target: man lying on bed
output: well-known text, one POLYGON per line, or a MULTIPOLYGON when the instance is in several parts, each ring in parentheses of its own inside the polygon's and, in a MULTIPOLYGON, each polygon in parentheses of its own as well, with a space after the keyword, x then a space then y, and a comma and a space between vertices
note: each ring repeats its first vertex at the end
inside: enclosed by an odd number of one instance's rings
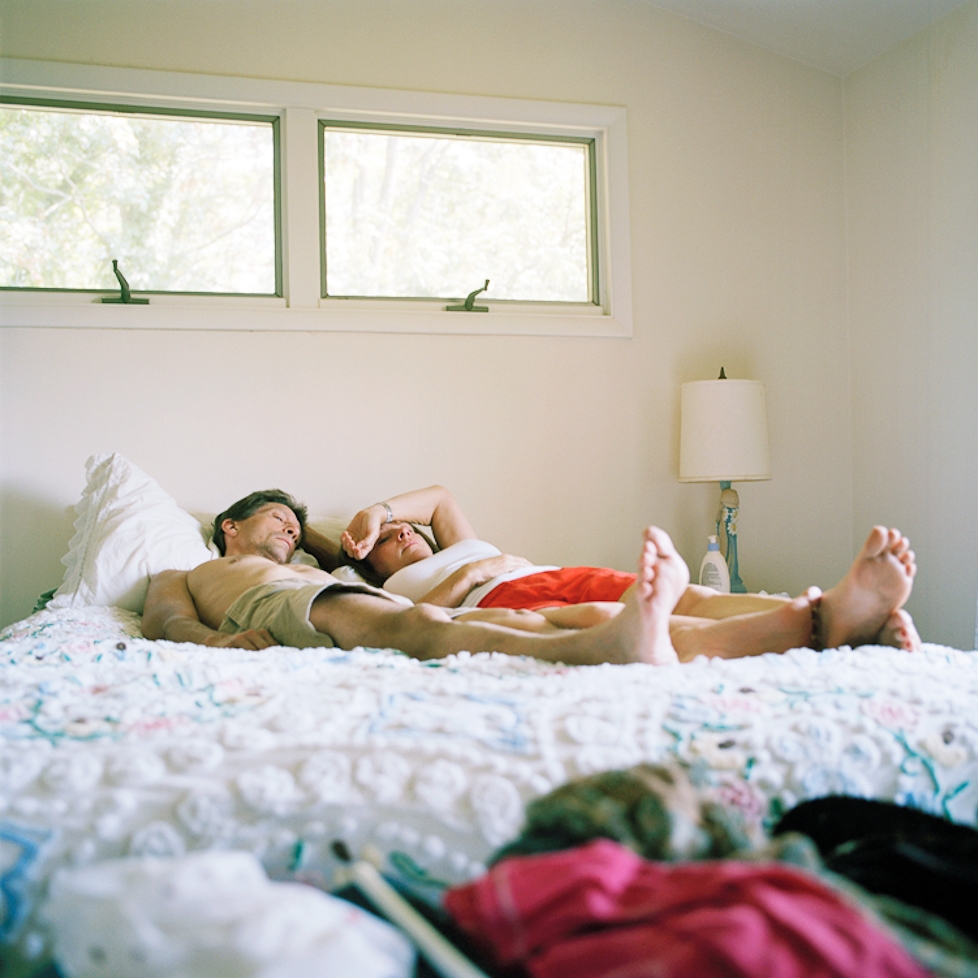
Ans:
MULTIPOLYGON (((539 633, 524 630, 527 614, 514 611, 509 625, 499 623, 500 609, 489 611, 494 621, 478 620, 479 611, 469 613, 469 620, 452 620, 444 610, 430 604, 404 606, 386 592, 365 586, 345 585, 322 569, 289 563, 303 534, 306 510, 282 492, 272 491, 248 496, 217 517, 215 540, 225 556, 188 572, 166 571, 151 580, 144 609, 143 632, 149 638, 259 649, 277 644, 393 647, 419 658, 437 658, 459 651, 494 651, 574 664, 639 661, 662 665, 678 661, 669 633, 670 614, 689 584, 688 570, 664 531, 648 527, 643 535, 636 581, 619 614, 590 629, 555 630, 539 633)), ((879 629, 908 595, 913 565, 904 558, 905 549, 891 544, 872 554, 864 550, 843 582, 826 595, 830 636, 844 627, 879 629)), ((808 595, 786 603, 786 607, 811 605, 808 595)), ((727 619, 748 634, 752 628, 727 619)), ((740 655, 757 651, 747 644, 740 655)))
MULTIPOLYGON (((540 611, 552 624, 564 627, 587 627, 619 613, 636 580, 635 575, 594 567, 559 568, 534 566, 522 558, 507 555, 479 539, 451 493, 439 485, 397 496, 360 511, 351 521, 340 542, 366 581, 412 600, 450 607, 530 609, 540 611), (430 527, 436 544, 414 530, 411 523, 430 527)), ((909 595, 916 568, 908 541, 897 531, 876 527, 844 580, 818 601, 816 589, 795 600, 763 595, 725 594, 693 584, 686 587, 672 611, 670 626, 672 642, 683 662, 699 654, 728 657, 783 651, 800 646, 832 647, 843 644, 883 644, 913 650, 921 644, 909 615, 902 607, 909 595)))

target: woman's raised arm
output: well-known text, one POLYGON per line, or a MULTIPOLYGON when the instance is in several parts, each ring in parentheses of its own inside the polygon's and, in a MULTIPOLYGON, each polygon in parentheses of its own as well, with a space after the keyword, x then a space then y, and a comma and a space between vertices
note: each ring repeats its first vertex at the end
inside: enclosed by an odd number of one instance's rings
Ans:
POLYGON ((354 516, 341 539, 344 550, 354 559, 363 559, 372 549, 384 524, 393 521, 399 521, 429 526, 439 547, 444 548, 465 539, 474 539, 476 535, 453 495, 443 486, 436 485, 404 493, 363 509, 354 516))

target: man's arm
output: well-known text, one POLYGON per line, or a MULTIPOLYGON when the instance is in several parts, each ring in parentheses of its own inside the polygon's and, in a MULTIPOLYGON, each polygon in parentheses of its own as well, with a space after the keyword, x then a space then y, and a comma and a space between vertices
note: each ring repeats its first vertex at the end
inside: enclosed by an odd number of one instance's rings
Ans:
POLYGON ((302 549, 312 556, 323 570, 331 572, 337 569, 342 562, 342 554, 338 546, 321 533, 307 525, 300 545, 302 549))
POLYGON ((267 630, 251 630, 235 634, 225 634, 212 629, 200 621, 197 610, 188 586, 188 571, 162 571, 150 579, 146 597, 142 622, 142 632, 147 639, 164 639, 176 642, 187 642, 214 647, 234 647, 259 650, 278 644, 267 630))
MULTIPOLYGON (((476 534, 452 494, 444 487, 436 485, 395 496, 387 500, 392 520, 430 526, 439 547, 444 548, 463 540, 476 538, 476 534)), ((360 511, 353 519, 341 539, 344 550, 354 559, 363 559, 373 547, 388 516, 387 509, 379 503, 360 511)))

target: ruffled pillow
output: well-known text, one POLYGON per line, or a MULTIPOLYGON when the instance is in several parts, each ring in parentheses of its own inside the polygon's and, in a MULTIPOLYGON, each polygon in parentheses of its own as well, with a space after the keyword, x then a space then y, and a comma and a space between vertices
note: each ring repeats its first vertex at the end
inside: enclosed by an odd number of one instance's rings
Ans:
POLYGON ((209 530, 198 519, 181 509, 154 479, 116 452, 92 456, 86 464, 87 483, 76 509, 75 534, 62 561, 66 567, 65 578, 47 607, 53 609, 90 605, 117 606, 141 615, 150 576, 167 569, 190 570, 217 555, 208 545, 209 530))

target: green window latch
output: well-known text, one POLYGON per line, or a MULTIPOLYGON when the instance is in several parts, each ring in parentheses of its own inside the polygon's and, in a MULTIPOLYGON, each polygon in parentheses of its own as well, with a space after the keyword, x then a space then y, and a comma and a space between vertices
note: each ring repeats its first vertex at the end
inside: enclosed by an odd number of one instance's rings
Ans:
POLYGON ((483 287, 475 290, 468 295, 463 304, 457 305, 450 305, 446 307, 446 311, 485 312, 489 311, 489 306, 478 306, 474 305, 475 298, 478 294, 487 290, 489 286, 489 280, 487 279, 483 287))
POLYGON ((121 291, 119 296, 102 297, 102 303, 146 304, 149 304, 149 298, 136 298, 132 296, 128 282, 118 267, 118 260, 112 259, 113 271, 120 284, 121 291))

